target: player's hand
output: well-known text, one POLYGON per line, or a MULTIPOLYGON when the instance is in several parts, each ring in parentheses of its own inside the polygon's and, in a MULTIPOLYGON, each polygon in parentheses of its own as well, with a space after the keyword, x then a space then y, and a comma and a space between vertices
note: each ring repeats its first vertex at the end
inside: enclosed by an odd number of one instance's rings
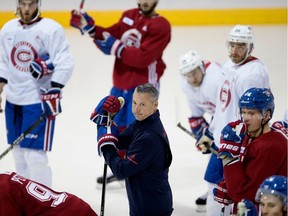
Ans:
POLYGON ((89 33, 95 30, 95 22, 93 18, 89 16, 86 12, 83 12, 75 9, 71 11, 70 25, 75 28, 79 29, 82 35, 83 35, 87 32, 89 33))
POLYGON ((49 55, 47 54, 43 54, 45 55, 40 56, 37 58, 31 61, 30 66, 30 72, 33 78, 34 78, 37 80, 38 80, 44 76, 49 74, 53 73, 54 67, 51 60, 49 59, 49 55))
POLYGON ((224 180, 220 180, 216 185, 214 189, 213 190, 213 199, 218 202, 225 205, 228 205, 233 203, 233 201, 228 194, 227 188, 226 186, 226 182, 224 180))
POLYGON ((190 127, 192 132, 195 136, 197 140, 202 136, 203 130, 208 127, 209 127, 209 125, 205 119, 204 117, 191 117, 188 119, 190 127))
POLYGON ((94 41, 97 46, 104 54, 109 55, 114 55, 119 58, 121 57, 121 53, 124 47, 124 44, 118 39, 117 39, 111 35, 107 32, 103 32, 103 40, 94 40, 94 41))
POLYGON ((54 119, 55 117, 56 116, 62 112, 60 101, 61 99, 61 89, 56 87, 53 87, 47 90, 42 88, 41 91, 42 92, 41 96, 42 104, 42 108, 47 118, 54 119))
POLYGON ((118 140, 116 136, 115 136, 111 133, 107 133, 107 127, 105 126, 99 125, 101 126, 97 126, 97 133, 98 139, 97 137, 98 145, 98 155, 101 156, 102 156, 102 153, 105 149, 106 148, 110 146, 111 147, 115 147, 113 148, 117 149, 116 144, 117 146, 118 140))
POLYGON ((105 126, 107 125, 108 117, 108 113, 111 113, 111 119, 121 108, 121 103, 119 99, 114 96, 110 95, 103 98, 96 107, 92 113, 90 117, 90 121, 91 119, 95 124, 99 125, 103 125, 105 126))
POLYGON ((237 215, 242 216, 256 216, 258 215, 256 207, 251 201, 246 199, 242 199, 237 205, 237 215))
MULTIPOLYGON (((221 134, 220 143, 220 147, 218 151, 218 158, 224 159, 228 157, 229 158, 233 159, 239 156, 241 152, 242 139, 243 140, 244 139, 246 132, 246 125, 242 122, 239 119, 238 121, 232 122, 225 126, 222 131, 221 134)), ((229 162, 231 161, 226 161, 229 162)))
POLYGON ((212 132, 208 129, 210 128, 204 128, 201 135, 197 141, 195 145, 198 150, 205 154, 211 153, 218 154, 218 148, 214 142, 214 138, 212 132))

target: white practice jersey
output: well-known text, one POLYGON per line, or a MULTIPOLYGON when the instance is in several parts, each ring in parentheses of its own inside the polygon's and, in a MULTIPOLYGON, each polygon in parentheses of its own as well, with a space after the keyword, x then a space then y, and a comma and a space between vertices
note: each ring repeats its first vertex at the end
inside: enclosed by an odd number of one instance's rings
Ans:
POLYGON ((22 25, 19 21, 19 19, 14 19, 6 23, 1 30, 0 35, 0 50, 1 54, 0 65, 0 77, 5 79, 9 82, 4 88, 6 95, 6 99, 11 103, 19 105, 28 105, 38 103, 40 102, 40 87, 49 88, 52 81, 65 85, 68 81, 72 74, 74 65, 74 61, 70 52, 69 51, 69 45, 64 33, 62 26, 53 20, 46 18, 42 18, 41 20, 29 25, 22 25), (31 60, 48 53, 55 68, 53 73, 43 77, 38 81, 33 78, 29 71, 29 67, 31 60))
POLYGON ((191 116, 196 117, 202 117, 206 113, 213 115, 215 111, 217 91, 218 86, 221 82, 221 77, 222 69, 220 64, 216 63, 207 64, 204 78, 200 86, 194 87, 190 84, 188 82, 185 76, 180 75, 180 80, 182 89, 186 96, 191 113, 191 116))
POLYGON ((217 92, 216 109, 213 120, 210 125, 215 141, 216 145, 219 146, 220 142, 220 138, 222 129, 230 122, 235 121, 239 119, 239 110, 238 105, 240 97, 249 89, 253 87, 264 88, 269 88, 269 79, 268 72, 266 68, 261 61, 253 57, 252 59, 238 66, 234 64, 231 60, 228 60, 223 66, 225 77, 217 92))

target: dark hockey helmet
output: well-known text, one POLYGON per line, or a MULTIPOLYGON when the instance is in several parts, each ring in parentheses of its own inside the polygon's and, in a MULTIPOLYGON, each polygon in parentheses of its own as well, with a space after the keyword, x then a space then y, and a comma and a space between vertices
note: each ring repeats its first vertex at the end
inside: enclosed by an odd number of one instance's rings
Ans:
POLYGON ((287 206, 287 177, 278 175, 276 175, 266 178, 260 186, 256 194, 255 199, 258 202, 260 202, 262 196, 266 194, 269 194, 274 195, 280 198, 283 203, 283 206, 287 206))
POLYGON ((274 111, 275 106, 274 101, 274 97, 272 93, 269 89, 265 88, 254 88, 256 87, 248 89, 240 98, 239 101, 239 106, 240 110, 243 108, 253 109, 257 109, 261 111, 262 111, 262 115, 264 116, 267 110, 268 111, 269 110, 271 115, 269 116, 272 118, 274 111))

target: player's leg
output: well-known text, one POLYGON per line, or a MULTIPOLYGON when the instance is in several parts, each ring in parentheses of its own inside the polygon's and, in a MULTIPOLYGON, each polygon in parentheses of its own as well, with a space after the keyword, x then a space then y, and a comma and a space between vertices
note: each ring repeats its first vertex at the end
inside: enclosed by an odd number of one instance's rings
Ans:
POLYGON ((50 167, 49 165, 48 167, 48 158, 46 152, 42 150, 29 149, 25 149, 25 158, 27 162, 29 170, 30 175, 30 179, 36 181, 45 185, 48 187, 52 187, 52 171, 50 167))
MULTIPOLYGON (((51 188, 52 182, 52 172, 50 167, 48 164, 48 158, 46 152, 52 150, 52 144, 54 132, 55 124, 55 120, 48 119, 44 119, 39 125, 39 126, 32 130, 20 144, 20 145, 25 151, 25 160, 28 166, 29 174, 31 179, 41 183, 51 188)), ((30 126, 31 122, 35 122, 41 115, 43 111, 42 112, 41 104, 37 104, 33 105, 23 106, 23 119, 22 130, 24 130, 30 126)))
MULTIPOLYGON (((21 133, 22 121, 22 106, 18 106, 13 104, 8 101, 6 101, 5 108, 6 128, 8 132, 7 134, 7 138, 8 144, 11 144, 19 137, 21 133)), ((16 172, 25 177, 29 178, 29 174, 22 149, 19 146, 15 146, 12 151, 12 155, 14 160, 16 172)))

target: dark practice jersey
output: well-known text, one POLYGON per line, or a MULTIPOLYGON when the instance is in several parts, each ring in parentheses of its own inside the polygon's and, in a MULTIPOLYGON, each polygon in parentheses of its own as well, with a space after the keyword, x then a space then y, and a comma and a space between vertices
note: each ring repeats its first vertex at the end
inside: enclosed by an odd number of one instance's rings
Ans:
POLYGON ((123 42, 125 46, 121 53, 121 58, 116 58, 113 71, 113 84, 115 88, 125 90, 134 88, 140 84, 149 83, 156 85, 160 78, 163 74, 166 66, 162 58, 163 52, 170 41, 171 37, 171 25, 164 17, 157 15, 150 17, 146 17, 141 14, 139 8, 125 11, 117 23, 107 28, 96 26, 96 30, 95 39, 103 39, 103 31, 109 32, 110 34, 123 42))
POLYGON ((41 184, 18 175, 14 172, 7 172, 3 173, 0 173, 0 216, 68 216, 97 216, 97 215, 88 204, 81 199, 74 195, 66 192, 57 192, 41 184))
POLYGON ((252 140, 248 137, 247 135, 243 141, 243 146, 246 148, 241 156, 241 161, 235 163, 224 167, 224 176, 229 194, 234 202, 238 202, 245 198, 250 200, 254 200, 257 190, 262 182, 268 177, 274 175, 278 175, 287 176, 287 138, 284 134, 277 130, 272 130, 269 132, 264 134, 252 140))
POLYGON ((167 135, 160 119, 160 114, 158 110, 157 112, 142 121, 135 121, 124 131, 119 135, 119 147, 123 147, 126 151, 126 157, 121 159, 113 148, 103 153, 106 161, 117 178, 125 178, 127 193, 129 201, 130 213, 131 216, 148 216, 152 215, 171 216, 173 209, 173 199, 168 177, 170 167, 172 160, 172 156, 167 135))

